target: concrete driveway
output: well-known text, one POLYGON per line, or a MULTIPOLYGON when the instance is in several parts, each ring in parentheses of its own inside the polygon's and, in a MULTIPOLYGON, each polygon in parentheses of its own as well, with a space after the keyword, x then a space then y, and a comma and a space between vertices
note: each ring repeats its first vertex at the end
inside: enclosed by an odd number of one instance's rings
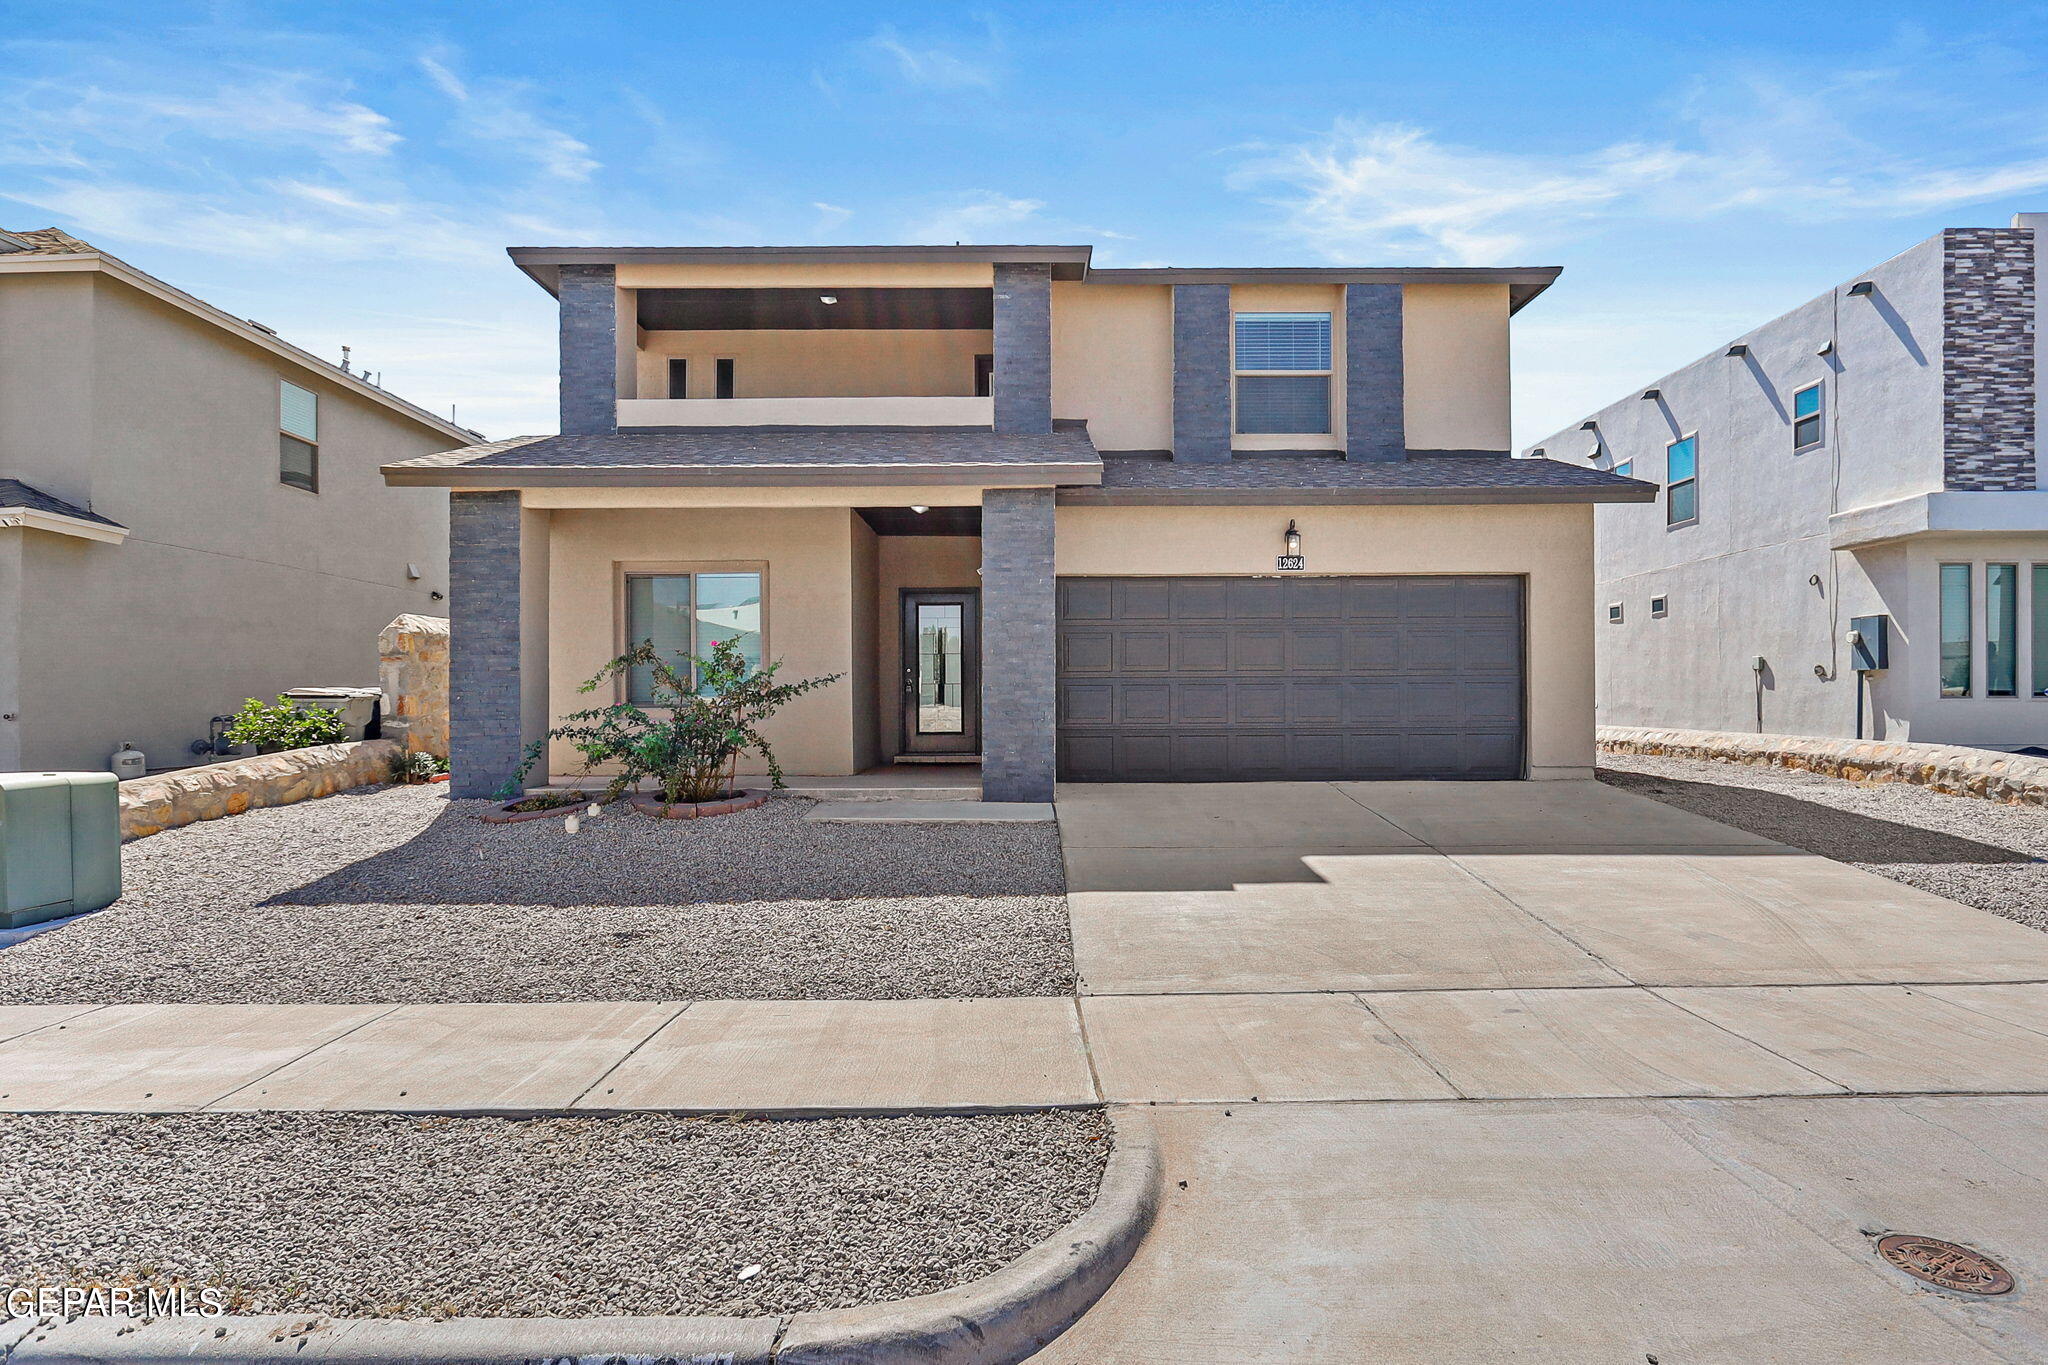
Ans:
POLYGON ((2048 1358, 2048 935, 1604 785, 1572 784, 1296 784, 1067 787, 1059 798, 1087 1046, 1105 1099, 1156 1106, 1168 1162, 1165 1209, 1141 1255, 1103 1302, 1040 1358, 1076 1362, 1265 1360, 1739 1362, 1888 1359, 1953 1362, 2048 1358), (1945 1238, 1991 1253, 2020 1280, 2016 1293, 1979 1299, 1927 1286, 1878 1259, 1874 1236, 1895 1231, 1945 1238))

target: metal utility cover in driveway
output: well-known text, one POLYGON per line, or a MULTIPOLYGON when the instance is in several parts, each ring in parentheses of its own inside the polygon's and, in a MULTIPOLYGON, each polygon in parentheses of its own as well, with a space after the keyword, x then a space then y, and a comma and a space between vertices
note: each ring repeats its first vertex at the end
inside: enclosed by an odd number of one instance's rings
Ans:
POLYGON ((1062 578, 1059 582, 1059 769, 1062 780, 1077 782, 1436 778, 1513 779, 1523 775, 1523 590, 1515 576, 1335 576, 1308 578, 1062 578))

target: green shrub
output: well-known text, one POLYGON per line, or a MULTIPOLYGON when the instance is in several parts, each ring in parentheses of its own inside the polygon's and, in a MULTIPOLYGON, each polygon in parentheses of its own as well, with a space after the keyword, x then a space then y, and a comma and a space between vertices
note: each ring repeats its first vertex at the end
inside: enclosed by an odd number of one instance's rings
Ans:
POLYGON ((234 745, 252 745, 262 754, 345 741, 350 731, 338 711, 330 708, 300 707, 281 694, 271 707, 252 697, 245 701, 224 733, 225 740, 234 745))

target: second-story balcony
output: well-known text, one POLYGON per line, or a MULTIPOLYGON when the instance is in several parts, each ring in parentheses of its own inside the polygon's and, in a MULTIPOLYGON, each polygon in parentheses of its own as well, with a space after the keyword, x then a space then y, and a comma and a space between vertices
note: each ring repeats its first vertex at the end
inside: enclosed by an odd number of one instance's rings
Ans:
POLYGON ((632 301, 633 329, 622 337, 617 422, 620 428, 756 426, 992 426, 993 299, 988 287, 824 287, 640 288, 632 301))

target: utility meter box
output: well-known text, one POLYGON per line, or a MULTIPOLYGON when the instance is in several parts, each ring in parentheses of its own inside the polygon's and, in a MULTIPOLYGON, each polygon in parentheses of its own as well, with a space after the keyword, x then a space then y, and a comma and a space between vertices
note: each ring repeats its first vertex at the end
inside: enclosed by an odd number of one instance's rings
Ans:
POLYGON ((118 779, 112 772, 54 773, 0 773, 0 929, 9 929, 104 908, 121 895, 118 779))
POLYGON ((1871 615, 1850 618, 1850 658, 1852 670, 1860 673, 1888 669, 1888 615, 1871 615))

